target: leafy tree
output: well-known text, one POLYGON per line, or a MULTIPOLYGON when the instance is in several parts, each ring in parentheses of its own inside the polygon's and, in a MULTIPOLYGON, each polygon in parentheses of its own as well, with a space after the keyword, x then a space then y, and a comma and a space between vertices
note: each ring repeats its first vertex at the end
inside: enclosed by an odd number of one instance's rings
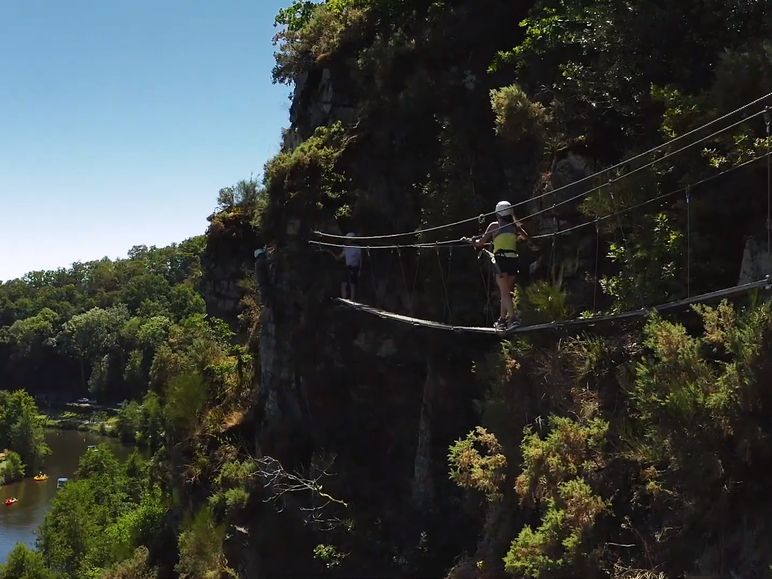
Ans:
POLYGON ((82 384, 85 386, 86 381, 85 368, 88 363, 94 361, 116 346, 120 330, 128 319, 129 315, 125 305, 121 304, 114 307, 106 309, 96 307, 73 317, 65 323, 57 338, 63 349, 77 357, 80 363, 82 384))
POLYGON ((131 311, 136 311, 141 307, 144 302, 157 303, 159 308, 166 308, 167 297, 171 289, 170 284, 164 276, 154 273, 147 273, 130 279, 121 291, 121 301, 126 304, 131 311))
MULTIPOLYGON (((207 312, 198 282, 201 275, 201 253, 204 248, 204 235, 162 248, 137 246, 129 250, 127 259, 113 261, 106 258, 86 263, 75 263, 68 269, 31 272, 19 279, 0 284, 0 382, 14 383, 36 392, 46 390, 57 396, 66 395, 76 383, 82 391, 87 384, 107 398, 117 399, 121 390, 138 400, 144 394, 156 348, 164 338, 156 334, 151 340, 140 343, 138 334, 141 326, 151 318, 165 318, 178 325, 187 317, 207 312), (140 354, 131 355, 132 350, 139 350, 140 354), (126 312, 134 314, 129 320, 126 312)), ((249 200, 250 187, 236 187, 243 199, 249 200)))
POLYGON ((125 441, 131 441, 136 440, 137 434, 141 427, 142 415, 142 406, 135 401, 131 401, 123 407, 118 414, 118 422, 117 426, 121 439, 125 441))
POLYGON ((192 316, 206 313, 206 305, 202 296, 191 286, 187 284, 183 284, 173 287, 169 294, 169 311, 176 320, 181 320, 192 316))
POLYGON ((5 453, 5 460, 0 463, 0 485, 18 481, 23 479, 26 469, 19 454, 8 449, 5 453))
POLYGON ((99 577, 110 568, 135 553, 136 548, 151 544, 165 526, 168 506, 160 489, 150 484, 148 463, 135 453, 122 465, 106 445, 101 445, 95 450, 87 452, 81 459, 74 479, 58 492, 39 532, 38 547, 50 569, 66 578, 99 577))
POLYGON ((0 579, 56 579, 54 573, 47 568, 42 554, 19 542, 9 554, 5 564, 0 564, 0 579))
POLYGON ((28 471, 32 471, 43 457, 51 451, 44 442, 43 420, 39 415, 37 406, 34 399, 24 390, 9 392, 0 390, 0 448, 5 448, 15 451, 20 457, 20 462, 24 463, 28 471))
POLYGON ((20 358, 31 358, 35 353, 35 358, 39 359, 42 348, 54 345, 57 324, 59 317, 51 308, 43 308, 40 312, 33 316, 14 322, 8 329, 8 335, 14 350, 14 355, 20 358))

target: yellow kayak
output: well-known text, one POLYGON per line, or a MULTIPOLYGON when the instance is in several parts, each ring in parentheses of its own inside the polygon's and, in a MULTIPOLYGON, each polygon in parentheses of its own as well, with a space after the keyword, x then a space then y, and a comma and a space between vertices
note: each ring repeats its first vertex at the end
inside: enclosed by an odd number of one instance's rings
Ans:
POLYGON ((41 474, 34 477, 35 482, 36 481, 44 481, 48 479, 49 478, 48 475, 41 474))

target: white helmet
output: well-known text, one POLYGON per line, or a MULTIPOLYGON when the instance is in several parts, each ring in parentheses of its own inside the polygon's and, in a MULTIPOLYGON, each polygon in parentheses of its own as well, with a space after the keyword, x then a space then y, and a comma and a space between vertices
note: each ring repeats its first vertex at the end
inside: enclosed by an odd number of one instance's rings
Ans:
POLYGON ((347 233, 346 237, 356 237, 356 234, 354 232, 351 232, 347 233))
POLYGON ((497 216, 512 216, 513 212, 511 203, 507 201, 501 201, 496 204, 496 209, 495 209, 497 216))
POLYGON ((260 255, 265 253, 265 250, 263 249, 256 249, 254 252, 254 257, 258 257, 260 255))

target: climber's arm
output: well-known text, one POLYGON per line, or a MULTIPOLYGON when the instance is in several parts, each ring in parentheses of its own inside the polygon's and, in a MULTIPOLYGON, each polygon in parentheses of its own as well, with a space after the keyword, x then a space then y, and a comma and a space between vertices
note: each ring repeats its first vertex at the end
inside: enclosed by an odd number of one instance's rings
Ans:
POLYGON ((493 238, 493 234, 499 227, 497 222, 491 222, 488 227, 482 236, 474 240, 473 242, 476 248, 482 248, 486 243, 490 243, 493 238))

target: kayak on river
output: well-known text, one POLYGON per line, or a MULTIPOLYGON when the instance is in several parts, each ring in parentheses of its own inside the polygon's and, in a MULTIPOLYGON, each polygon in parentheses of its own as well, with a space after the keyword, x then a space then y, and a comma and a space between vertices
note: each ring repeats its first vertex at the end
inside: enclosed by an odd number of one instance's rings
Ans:
POLYGON ((6 506, 9 506, 13 504, 18 501, 18 499, 14 497, 12 498, 10 498, 5 501, 6 506))
POLYGON ((48 479, 49 478, 48 475, 42 474, 44 473, 39 473, 39 475, 35 476, 34 479, 36 481, 44 481, 48 479))

